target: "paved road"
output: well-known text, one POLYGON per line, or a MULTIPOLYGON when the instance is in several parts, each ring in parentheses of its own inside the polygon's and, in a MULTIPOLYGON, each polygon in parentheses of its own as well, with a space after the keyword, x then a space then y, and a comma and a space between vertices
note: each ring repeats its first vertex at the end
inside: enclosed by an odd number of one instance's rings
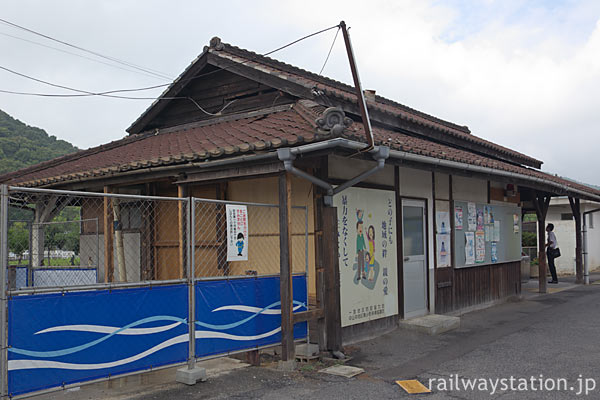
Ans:
MULTIPOLYGON (((441 399, 545 399, 600 398, 600 319, 597 314, 600 303, 600 285, 591 285, 501 305, 463 315, 460 330, 433 337, 409 331, 398 330, 379 338, 348 347, 353 359, 349 364, 364 368, 366 372, 358 377, 349 379, 317 373, 318 366, 306 366, 293 373, 284 373, 268 367, 252 367, 240 369, 191 387, 170 383, 125 392, 105 391, 106 398, 163 399, 223 399, 227 398, 250 399, 371 399, 422 398, 434 400, 441 399), (427 385, 432 382, 433 393, 428 395, 409 396, 395 384, 395 380, 416 378, 427 385), (466 379, 471 379, 481 390, 465 390, 466 379), (597 387, 586 396, 580 392, 580 382, 590 390, 593 383, 597 387), (561 390, 551 390, 552 384, 561 386, 561 390), (520 391, 510 389, 511 384, 520 391), (456 391, 457 380, 461 387, 456 391), (556 382, 553 378, 565 379, 556 382)), ((87 396, 85 388, 75 395, 79 398, 97 398, 96 394, 87 396)))

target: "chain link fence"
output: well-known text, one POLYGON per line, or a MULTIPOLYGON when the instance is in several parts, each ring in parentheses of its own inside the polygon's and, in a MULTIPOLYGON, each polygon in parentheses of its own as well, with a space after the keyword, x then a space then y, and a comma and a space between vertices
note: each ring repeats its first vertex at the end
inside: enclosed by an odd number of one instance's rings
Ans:
POLYGON ((9 192, 8 235, 9 265, 9 288, 84 286, 101 283, 124 282, 128 283, 186 278, 187 248, 188 199, 163 198, 127 195, 14 189, 9 192))
MULTIPOLYGON (((209 278, 221 276, 239 276, 243 275, 258 276, 280 274, 280 244, 279 209, 277 205, 229 202, 194 199, 194 268, 196 278, 209 278), (227 237, 235 230, 231 226, 237 215, 244 228, 233 237, 227 237), (231 247, 236 250, 236 244, 240 246, 240 255, 233 253, 231 247)), ((292 273, 303 273, 307 271, 308 249, 308 216, 306 207, 292 207, 292 273)))

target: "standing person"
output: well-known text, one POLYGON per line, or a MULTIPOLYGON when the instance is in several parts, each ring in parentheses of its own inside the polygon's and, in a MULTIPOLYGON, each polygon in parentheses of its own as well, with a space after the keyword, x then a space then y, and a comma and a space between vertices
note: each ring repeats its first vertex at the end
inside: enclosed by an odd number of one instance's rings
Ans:
POLYGON ((546 253, 549 267, 552 278, 552 280, 547 282, 553 284, 557 284, 558 282, 555 264, 555 250, 558 246, 556 236, 554 232, 553 233, 554 225, 550 222, 545 229, 548 233, 548 240, 546 244, 546 253))

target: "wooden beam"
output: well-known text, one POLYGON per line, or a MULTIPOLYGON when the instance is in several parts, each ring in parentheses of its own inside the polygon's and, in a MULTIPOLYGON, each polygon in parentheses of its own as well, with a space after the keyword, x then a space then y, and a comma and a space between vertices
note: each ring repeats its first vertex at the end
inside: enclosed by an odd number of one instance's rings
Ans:
POLYGON ((302 322, 315 320, 323 318, 324 314, 324 310, 319 308, 318 309, 314 309, 306 311, 295 313, 293 315, 293 322, 294 324, 302 322))
POLYGON ((576 284, 583 284, 583 261, 582 238, 582 217, 580 203, 580 198, 575 198, 569 197, 571 208, 575 222, 576 247, 575 251, 576 253, 576 284))
POLYGON ((282 352, 281 357, 282 361, 290 361, 295 359, 295 350, 293 336, 293 310, 292 263, 291 220, 291 176, 287 172, 279 175, 279 216, 280 238, 280 285, 281 307, 281 321, 282 337, 281 342, 282 352))
POLYGON ((338 248, 337 215, 337 207, 323 207, 323 245, 325 296, 324 302, 326 325, 327 345, 327 349, 331 351, 341 351, 342 347, 341 311, 340 302, 340 278, 338 248))
MULTIPOLYGON (((114 278, 113 242, 113 214, 110 199, 109 197, 103 197, 103 208, 104 218, 103 217, 104 227, 104 283, 113 282, 114 278)), ((107 194, 111 193, 111 188, 105 185, 104 189, 104 193, 107 194)))

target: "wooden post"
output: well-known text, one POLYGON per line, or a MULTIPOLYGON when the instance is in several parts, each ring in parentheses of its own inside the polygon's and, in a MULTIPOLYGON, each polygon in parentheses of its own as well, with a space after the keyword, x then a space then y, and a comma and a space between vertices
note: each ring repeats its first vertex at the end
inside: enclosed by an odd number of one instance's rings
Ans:
POLYGON ((551 196, 546 196, 542 193, 537 193, 533 201, 536 209, 536 213, 538 221, 538 238, 539 282, 539 293, 547 293, 547 284, 546 277, 547 265, 545 247, 546 240, 545 239, 545 221, 551 196))
POLYGON ((575 221, 576 249, 576 284, 583 284, 583 260, 582 237, 582 218, 580 204, 580 198, 575 198, 569 197, 569 200, 575 221))
POLYGON ((281 306, 282 352, 281 356, 283 362, 295 360, 295 351, 293 333, 293 308, 292 267, 291 222, 291 178, 287 172, 279 175, 279 216, 280 238, 280 286, 281 306))
MULTIPOLYGON (((186 220, 189 221, 189 217, 185 215, 186 213, 186 206, 187 205, 178 200, 178 224, 179 258, 179 278, 182 279, 185 277, 186 265, 186 234, 185 236, 186 228, 186 220)), ((187 189, 186 185, 180 184, 178 186, 178 197, 183 198, 187 196, 187 189)))
MULTIPOLYGON (((103 199, 104 211, 104 253, 104 282, 113 282, 114 278, 113 242, 113 223, 110 197, 104 197, 103 199)), ((107 194, 111 193, 111 188, 105 185, 104 189, 104 193, 107 194)))
MULTIPOLYGON (((313 184, 314 223, 315 235, 314 234, 315 257, 315 277, 316 299, 316 305, 317 309, 324 309, 325 299, 324 268, 323 225, 323 213, 324 203, 323 198, 325 190, 313 184)), ((319 318, 317 321, 317 341, 319 345, 319 351, 327 351, 326 329, 325 318, 319 318)), ((315 172, 315 176, 323 179, 327 179, 328 175, 327 157, 320 160, 320 166, 315 172)))
POLYGON ((341 298, 338 247, 337 216, 337 208, 333 207, 323 207, 323 245, 324 277, 325 291, 324 306, 326 327, 327 349, 331 351, 342 351, 341 315, 341 309, 340 304, 341 298))

